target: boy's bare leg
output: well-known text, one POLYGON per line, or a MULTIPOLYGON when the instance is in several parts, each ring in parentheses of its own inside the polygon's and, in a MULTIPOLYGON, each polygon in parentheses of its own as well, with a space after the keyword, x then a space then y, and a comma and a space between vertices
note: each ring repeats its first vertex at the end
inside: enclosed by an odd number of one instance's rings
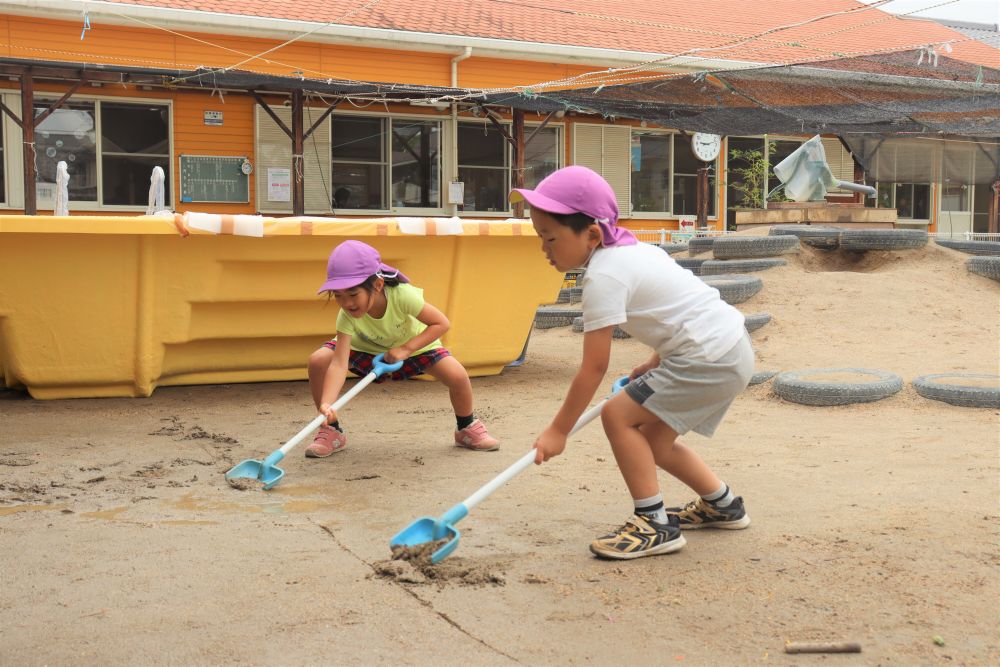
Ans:
POLYGON ((656 464, 661 468, 688 486, 700 496, 711 494, 721 487, 722 482, 693 449, 677 441, 678 434, 664 422, 658 420, 640 427, 640 428, 650 444, 656 464))
POLYGON ((655 415, 638 404, 623 391, 607 403, 602 411, 602 422, 621 472, 633 498, 647 498, 659 494, 656 466, 661 467, 695 490, 699 495, 711 493, 721 486, 721 482, 693 450, 675 441, 678 434, 655 415))
POLYGON ((449 356, 440 360, 428 369, 427 373, 441 382, 448 388, 450 400, 456 415, 464 416, 473 414, 473 395, 471 382, 466 370, 456 358, 449 356))

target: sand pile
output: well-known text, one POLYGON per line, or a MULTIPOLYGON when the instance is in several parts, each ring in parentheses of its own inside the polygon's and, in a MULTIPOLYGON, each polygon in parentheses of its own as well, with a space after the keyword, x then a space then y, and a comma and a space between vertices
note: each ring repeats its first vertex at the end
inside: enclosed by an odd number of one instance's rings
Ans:
POLYGON ((799 253, 784 255, 790 264, 755 274, 765 281, 762 291, 738 307, 747 314, 769 311, 772 321, 752 335, 760 370, 792 370, 820 367, 864 367, 895 372, 908 381, 922 374, 952 372, 999 373, 1000 369, 1000 283, 967 272, 964 254, 932 244, 917 250, 866 252, 825 251, 803 246, 799 253))

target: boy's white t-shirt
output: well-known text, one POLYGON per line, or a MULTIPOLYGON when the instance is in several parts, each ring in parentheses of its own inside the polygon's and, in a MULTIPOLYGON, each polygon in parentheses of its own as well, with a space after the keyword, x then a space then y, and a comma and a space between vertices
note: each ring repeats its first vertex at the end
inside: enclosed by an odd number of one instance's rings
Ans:
POLYGON ((745 334, 744 315, 721 299, 718 291, 679 265, 662 248, 641 242, 634 245, 597 248, 589 262, 582 281, 583 291, 582 309, 585 332, 617 324, 633 337, 654 349, 661 358, 679 355, 713 362, 727 353, 745 334))

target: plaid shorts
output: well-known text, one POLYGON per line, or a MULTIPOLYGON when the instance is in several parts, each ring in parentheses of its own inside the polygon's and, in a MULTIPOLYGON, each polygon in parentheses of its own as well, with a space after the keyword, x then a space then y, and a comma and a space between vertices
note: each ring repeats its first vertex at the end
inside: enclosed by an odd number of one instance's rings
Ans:
MULTIPOLYGON (((430 368, 441 360, 452 355, 445 347, 438 347, 419 354, 413 355, 406 359, 400 369, 380 376, 373 381, 379 383, 389 380, 405 380, 423 374, 430 368)), ((372 371, 375 355, 351 349, 349 356, 349 371, 362 378, 372 371)), ((332 339, 322 346, 332 350, 336 350, 336 340, 332 339)))

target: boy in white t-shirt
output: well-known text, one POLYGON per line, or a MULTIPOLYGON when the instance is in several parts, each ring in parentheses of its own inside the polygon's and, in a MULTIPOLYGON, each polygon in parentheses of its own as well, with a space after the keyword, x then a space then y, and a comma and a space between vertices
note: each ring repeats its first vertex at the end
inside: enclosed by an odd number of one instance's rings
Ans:
POLYGON ((535 442, 537 464, 563 452, 569 431, 587 407, 603 379, 609 363, 612 332, 616 325, 653 349, 653 355, 632 370, 628 386, 604 406, 601 419, 619 467, 633 499, 635 513, 619 530, 593 540, 589 550, 601 558, 628 559, 676 551, 685 544, 681 528, 745 528, 750 521, 743 504, 693 450, 675 440, 689 430, 711 437, 735 396, 745 389, 753 372, 753 353, 741 313, 720 299, 719 293, 679 265, 658 247, 638 243, 629 231, 617 226, 618 210, 614 192, 602 177, 586 167, 570 166, 552 173, 533 190, 515 189, 509 198, 530 203, 532 221, 548 261, 560 272, 586 266, 583 282, 584 355, 560 411, 535 442), (693 489, 700 497, 683 508, 665 508, 657 479, 657 465, 693 489))

